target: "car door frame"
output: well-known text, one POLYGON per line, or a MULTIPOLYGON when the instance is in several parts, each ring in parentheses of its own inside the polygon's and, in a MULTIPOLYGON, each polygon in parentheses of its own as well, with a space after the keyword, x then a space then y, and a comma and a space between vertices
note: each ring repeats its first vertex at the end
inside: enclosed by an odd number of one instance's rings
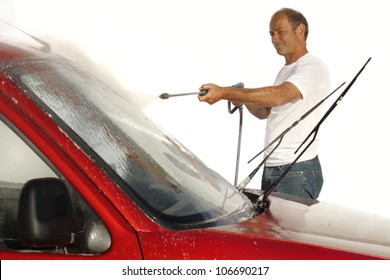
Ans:
POLYGON ((19 132, 31 142, 80 194, 102 220, 111 235, 111 248, 101 255, 71 255, 44 253, 21 252, 9 250, 0 252, 0 259, 142 259, 141 248, 137 234, 129 218, 129 210, 125 213, 118 211, 117 203, 113 203, 109 197, 119 196, 124 205, 130 205, 134 208, 130 213, 139 215, 134 220, 141 224, 143 220, 148 220, 147 218, 139 219, 144 214, 130 202, 106 174, 87 157, 59 128, 55 123, 6 77, 0 74, 1 85, 0 90, 0 110, 2 117, 13 125, 19 132), (82 162, 85 168, 79 168, 82 162))

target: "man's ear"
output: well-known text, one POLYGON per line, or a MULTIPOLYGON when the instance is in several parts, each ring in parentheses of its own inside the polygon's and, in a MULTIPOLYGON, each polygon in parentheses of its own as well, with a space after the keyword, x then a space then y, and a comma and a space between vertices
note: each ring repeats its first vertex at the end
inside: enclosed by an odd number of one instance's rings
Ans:
POLYGON ((305 36, 306 26, 302 23, 298 25, 296 29, 296 34, 300 36, 304 36, 303 37, 305 36))

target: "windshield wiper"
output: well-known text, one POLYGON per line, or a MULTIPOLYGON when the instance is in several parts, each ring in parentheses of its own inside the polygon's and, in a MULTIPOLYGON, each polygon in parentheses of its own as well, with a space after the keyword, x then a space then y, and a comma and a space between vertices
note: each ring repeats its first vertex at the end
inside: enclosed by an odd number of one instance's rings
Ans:
MULTIPOLYGON (((321 125, 329 115, 335 108, 340 102, 362 72, 371 59, 371 56, 345 89, 335 101, 302 143, 295 152, 296 154, 308 140, 312 136, 313 136, 312 140, 308 144, 295 159, 286 169, 271 185, 265 192, 261 194, 254 204, 256 211, 260 214, 267 210, 270 205, 269 196, 275 189, 280 182, 288 173, 303 154, 311 145, 315 140, 321 125)), ((282 140, 284 135, 302 119, 302 118, 296 122, 275 139, 271 143, 274 143, 279 140, 279 142, 276 146, 271 152, 272 153, 279 145, 282 140)), ((261 167, 256 167, 256 168, 239 186, 243 184, 242 190, 248 184, 250 180, 258 170, 261 167)), ((303 117, 304 118, 320 105, 332 94, 340 88, 344 83, 334 91, 318 104, 306 113, 303 117)), ((261 162, 260 166, 264 164, 269 155, 261 162)), ((257 155, 254 157, 256 157, 260 154, 267 148, 272 145, 270 144, 257 155)))
POLYGON ((7 25, 28 36, 43 46, 39 49, 42 51, 46 53, 49 53, 51 50, 51 45, 45 41, 29 33, 28 33, 14 25, 0 18, 0 21, 7 25))
POLYGON ((282 141, 284 136, 292 129, 296 126, 310 114, 322 104, 332 95, 346 83, 344 82, 327 96, 319 102, 313 107, 309 110, 290 126, 287 128, 273 140, 262 150, 251 159, 247 162, 250 163, 261 154, 265 151, 271 146, 277 142, 275 146, 271 151, 253 171, 237 186, 238 191, 243 191, 244 189, 255 175, 260 169, 264 164, 268 158, 272 155, 274 151, 278 148, 282 141))

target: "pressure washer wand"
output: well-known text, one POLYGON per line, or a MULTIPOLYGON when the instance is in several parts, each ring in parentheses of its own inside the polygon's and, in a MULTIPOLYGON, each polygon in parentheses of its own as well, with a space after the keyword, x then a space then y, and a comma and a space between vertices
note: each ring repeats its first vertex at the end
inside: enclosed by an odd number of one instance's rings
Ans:
MULTIPOLYGON (((172 97, 188 96, 193 95, 198 95, 203 96, 207 94, 208 93, 208 89, 203 89, 198 92, 182 93, 175 94, 163 93, 159 96, 159 98, 164 99, 168 99, 172 97)), ((239 88, 243 88, 244 86, 244 84, 240 82, 232 86, 232 87, 239 88)), ((239 108, 237 107, 235 107, 232 111, 232 113, 237 109, 239 108)))
MULTIPOLYGON (((241 144, 242 135, 243 117, 243 104, 236 106, 232 109, 232 102, 228 100, 228 111, 231 115, 232 114, 238 109, 239 113, 239 127, 238 140, 237 147, 236 162, 235 173, 234 186, 237 186, 238 180, 239 166, 240 162, 241 144)), ((241 82, 232 86, 232 87, 237 88, 244 88, 244 84, 241 82)))
POLYGON ((187 96, 192 95, 198 95, 202 96, 207 94, 208 93, 208 89, 203 89, 205 90, 200 90, 199 92, 183 93, 174 94, 164 93, 159 96, 162 99, 167 99, 171 97, 187 96))
MULTIPOLYGON (((228 103, 228 113, 233 114, 238 108, 240 116, 239 123, 239 131, 237 149, 236 161, 235 176, 234 183, 235 187, 237 185, 239 168, 240 157, 241 145, 242 131, 243 115, 243 111, 242 104, 238 106, 235 106, 233 109, 231 108, 232 104, 229 100, 228 103)), ((164 93, 159 96, 162 99, 167 99, 171 97, 187 96, 192 95, 198 95, 203 96, 207 94, 208 93, 208 89, 204 89, 197 92, 186 93, 182 93, 174 94, 164 93)), ((244 84, 241 82, 231 86, 231 87, 236 88, 244 88, 244 84)))

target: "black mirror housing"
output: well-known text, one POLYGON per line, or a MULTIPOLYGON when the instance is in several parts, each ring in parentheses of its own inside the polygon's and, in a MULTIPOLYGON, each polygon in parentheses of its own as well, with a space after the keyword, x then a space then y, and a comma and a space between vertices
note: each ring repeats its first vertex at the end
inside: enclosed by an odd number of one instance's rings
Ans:
POLYGON ((83 224, 80 218, 75 215, 70 197, 65 185, 62 181, 56 178, 42 178, 30 180, 24 185, 20 196, 17 219, 17 236, 19 243, 25 246, 33 248, 60 247, 77 244, 77 233, 83 230, 83 224))

